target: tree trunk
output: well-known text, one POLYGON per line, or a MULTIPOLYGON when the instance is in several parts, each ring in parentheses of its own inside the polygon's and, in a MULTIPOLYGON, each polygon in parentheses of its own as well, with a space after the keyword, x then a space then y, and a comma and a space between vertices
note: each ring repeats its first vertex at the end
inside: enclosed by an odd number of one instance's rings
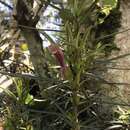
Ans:
MULTIPOLYGON (((130 102, 130 71, 130 31, 126 31, 126 32, 121 33, 116 36, 116 38, 115 42, 118 48, 120 48, 120 51, 112 53, 112 57, 117 57, 123 55, 125 56, 114 61, 117 63, 113 65, 115 67, 120 69, 110 70, 108 72, 109 78, 114 82, 120 83, 124 83, 116 86, 119 88, 120 94, 122 97, 124 99, 129 102, 130 102), (128 54, 126 57, 125 54, 128 54)), ((130 29, 130 0, 121 0, 120 6, 120 10, 122 14, 121 27, 119 31, 128 29, 129 27, 130 29)))
POLYGON ((27 42, 30 53, 30 55, 31 61, 34 67, 36 75, 40 78, 39 79, 38 81, 41 89, 43 89, 45 86, 45 77, 46 79, 45 70, 45 65, 44 54, 42 44, 42 40, 40 36, 38 31, 35 29, 30 29, 30 27, 35 28, 38 21, 38 19, 37 18, 35 22, 31 13, 33 7, 29 7, 33 5, 27 4, 27 1, 26 3, 22 0, 17 0, 15 4, 14 2, 15 9, 14 7, 14 18, 17 23, 19 28, 20 28, 22 33, 24 37, 27 42))
POLYGON ((40 79, 39 78, 39 83, 42 88, 41 88, 42 90, 44 86, 42 85, 44 85, 43 81, 44 81, 46 77, 45 72, 45 65, 44 54, 42 46, 42 40, 39 35, 37 31, 36 30, 22 29, 21 28, 22 33, 28 44, 28 49, 29 47, 31 61, 34 67, 36 74, 40 79))

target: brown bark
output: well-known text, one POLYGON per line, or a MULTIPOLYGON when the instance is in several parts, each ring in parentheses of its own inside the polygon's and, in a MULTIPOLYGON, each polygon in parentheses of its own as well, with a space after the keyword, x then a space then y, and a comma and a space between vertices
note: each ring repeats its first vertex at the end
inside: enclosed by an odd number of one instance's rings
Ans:
POLYGON ((36 21, 33 16, 32 8, 28 2, 28 0, 25 4, 24 0, 17 0, 15 4, 14 2, 15 9, 14 7, 14 18, 17 23, 19 28, 21 29, 21 33, 22 33, 24 37, 27 42, 31 57, 30 57, 35 70, 36 75, 40 78, 39 79, 38 81, 41 88, 42 90, 44 86, 44 80, 46 76, 45 73, 45 65, 44 54, 42 46, 42 39, 40 37, 39 32, 35 29, 26 28, 23 26, 27 26, 35 28, 37 22, 38 22, 38 18, 37 21, 36 21))
MULTIPOLYGON (((108 78, 114 82, 121 83, 125 83, 121 85, 117 85, 118 89, 119 87, 119 92, 121 96, 121 98, 126 99, 124 100, 130 102, 130 70, 130 31, 126 31, 126 32, 121 33, 116 36, 116 40, 115 41, 118 48, 120 48, 120 51, 112 53, 112 57, 117 57, 122 55, 122 56, 123 57, 114 61, 117 62, 113 65, 115 68, 119 68, 120 69, 116 69, 108 70, 108 78), (126 55, 124 58, 123 55, 126 55), (126 54, 128 54, 127 56, 126 54)), ((121 27, 119 31, 125 30, 129 28, 130 28, 130 0, 120 0, 120 11, 122 12, 121 27)))
POLYGON ((44 84, 43 83, 43 81, 41 79, 45 80, 43 79, 46 77, 45 74, 45 65, 44 54, 42 46, 42 41, 37 31, 35 30, 21 29, 21 31, 26 40, 28 44, 28 49, 29 47, 31 61, 34 67, 36 74, 39 78, 42 78, 39 80, 40 85, 44 84))

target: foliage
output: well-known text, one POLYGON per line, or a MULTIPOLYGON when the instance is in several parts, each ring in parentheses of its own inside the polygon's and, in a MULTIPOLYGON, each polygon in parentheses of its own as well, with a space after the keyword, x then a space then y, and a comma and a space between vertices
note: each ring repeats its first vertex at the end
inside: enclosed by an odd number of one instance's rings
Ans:
MULTIPOLYGON (((106 36, 115 32, 117 32, 118 29, 121 25, 120 21, 121 17, 121 12, 119 10, 119 3, 116 8, 113 9, 106 12, 104 12, 104 10, 100 12, 99 17, 100 19, 98 20, 106 20, 103 23, 99 24, 97 29, 96 31, 97 33, 96 32, 97 36, 96 34, 97 40, 99 36, 100 37, 106 36), (109 12, 109 15, 107 15, 107 12, 109 12)), ((119 50, 119 48, 117 48, 114 42, 114 39, 115 35, 112 35, 112 36, 101 39, 101 42, 106 45, 105 50, 106 51, 106 55, 110 55, 111 51, 114 50, 119 50)))
MULTIPOLYGON (((10 50, 14 47, 13 62, 16 65, 11 68, 14 68, 13 75, 21 73, 21 76, 25 76, 30 79, 22 78, 15 78, 14 81, 15 90, 5 90, 7 97, 5 101, 7 103, 4 105, 5 127, 7 130, 11 129, 41 130, 45 129, 48 130, 87 130, 85 129, 99 130, 105 128, 105 121, 111 120, 114 116, 108 117, 111 115, 113 106, 108 106, 109 112, 105 117, 106 112, 102 102, 104 95, 110 100, 112 100, 103 93, 107 90, 103 90, 101 81, 106 82, 96 75, 94 69, 97 66, 96 61, 106 57, 104 56, 115 48, 116 48, 113 43, 114 35, 109 38, 111 39, 104 38, 105 35, 116 32, 120 24, 120 14, 118 11, 118 0, 71 0, 59 2, 60 1, 41 1, 41 6, 38 4, 39 9, 31 14, 29 9, 34 9, 31 4, 27 5, 29 1, 25 4, 22 0, 15 3, 17 14, 14 14, 15 22, 17 22, 18 26, 22 31, 16 30, 11 34, 18 37, 13 37, 14 40, 7 43, 8 39, 1 38, 1 45, 9 44, 11 46, 7 46, 7 50, 8 54, 12 54, 10 50), (48 33, 41 29, 37 29, 36 24, 39 20, 39 11, 43 6, 43 3, 46 11, 48 6, 52 6, 53 8, 58 10, 58 20, 61 21, 60 32, 55 31, 56 40, 48 33), (29 51, 28 58, 32 63, 25 64, 21 58, 24 53, 29 51), (51 44, 48 48, 43 48, 41 35, 51 44), (23 66, 25 66, 25 69, 30 75, 23 75, 23 66), (114 21, 114 16, 117 16, 117 22, 114 21), (16 47, 21 51, 18 54, 16 47), (15 69, 17 68, 22 68, 22 70, 15 69), (36 94, 37 88, 39 92, 36 94), (30 83, 33 79, 33 84, 30 83), (19 45, 16 46, 17 41, 19 45), (34 89, 33 93, 30 92, 34 89), (18 40, 22 40, 19 43, 18 40)), ((2 69, 11 72, 10 65, 2 69)), ((0 57, 9 59, 10 56, 6 58, 4 50, 0 57)), ((12 30, 7 31, 11 32, 12 30)))
POLYGON ((10 128, 13 129, 19 129, 19 130, 21 129, 32 130, 32 119, 28 119, 31 117, 29 117, 29 113, 26 108, 26 105, 30 105, 33 104, 33 98, 29 93, 29 87, 30 87, 27 82, 27 81, 24 80, 24 84, 23 85, 22 80, 18 79, 15 80, 16 91, 12 92, 9 90, 4 90, 7 95, 8 95, 7 100, 4 101, 6 101, 6 105, 5 103, 3 110, 4 108, 5 118, 5 123, 4 125, 5 129, 10 130, 10 128))

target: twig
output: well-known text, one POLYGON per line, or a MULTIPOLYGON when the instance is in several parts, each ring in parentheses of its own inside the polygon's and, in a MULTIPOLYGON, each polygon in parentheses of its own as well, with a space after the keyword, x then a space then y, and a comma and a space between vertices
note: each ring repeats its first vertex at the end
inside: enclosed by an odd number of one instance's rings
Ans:
MULTIPOLYGON (((114 33, 108 34, 110 35, 105 35, 101 37, 96 39, 95 41, 97 42, 106 38, 109 38, 115 35, 116 35, 130 31, 130 28, 126 28, 128 29, 125 29, 121 31, 114 33)), ((17 25, 20 27, 29 29, 41 31, 41 32, 44 31, 49 31, 62 32, 66 32, 61 30, 47 29, 43 29, 31 27, 22 25, 17 25)))
MULTIPOLYGON (((103 78, 92 73, 86 73, 86 75, 91 76, 98 79, 99 80, 101 80, 99 81, 105 84, 114 85, 130 85, 129 83, 122 82, 118 83, 120 82, 110 82, 104 79, 103 78)), ((83 84, 86 80, 87 81, 87 79, 83 81, 83 84)))
POLYGON ((17 73, 13 73, 2 71, 0 71, 0 75, 1 74, 9 76, 22 78, 33 79, 38 79, 40 78, 32 74, 25 74, 17 73))
POLYGON ((2 4, 11 10, 13 10, 13 7, 11 6, 7 3, 1 0, 0 1, 1 5, 2 4))
POLYGON ((120 55, 116 57, 110 58, 112 59, 102 60, 98 60, 95 62, 107 63, 107 62, 111 62, 111 61, 120 59, 130 55, 130 53, 125 53, 127 54, 120 55))
POLYGON ((123 33, 130 31, 130 28, 126 28, 128 29, 125 29, 121 31, 116 32, 106 35, 100 37, 95 40, 95 41, 99 42, 98 41, 108 38, 109 38, 115 35, 123 33))
POLYGON ((20 27, 33 30, 37 30, 41 32, 46 31, 50 31, 61 32, 65 32, 61 30, 49 29, 42 29, 33 27, 22 25, 17 25, 20 27))
POLYGON ((130 104, 121 103, 115 102, 102 101, 101 100, 102 103, 107 104, 115 105, 126 106, 130 107, 130 104))
MULTIPOLYGON (((49 3, 50 6, 55 9, 59 11, 62 10, 53 4, 49 3)), ((43 2, 48 2, 45 0, 43 0, 43 2)))
MULTIPOLYGON (((112 34, 105 35, 94 40, 97 42, 106 38, 109 38, 115 35, 116 35, 130 31, 130 28, 126 28, 128 29, 125 29, 121 31, 114 33, 110 33, 112 34)), ((42 32, 43 31, 51 31, 60 32, 64 32, 66 31, 52 29, 42 29, 28 26, 22 25, 17 25, 20 27, 33 30, 37 30, 42 32)))
POLYGON ((49 5, 55 9, 59 11, 61 10, 61 9, 54 5, 50 3, 49 5))
POLYGON ((37 5, 33 10, 34 15, 32 20, 35 24, 36 23, 38 22, 40 18, 40 14, 41 12, 44 13, 48 6, 50 2, 51 1, 41 1, 39 5, 38 3, 37 5), (43 5, 44 4, 44 8, 42 10, 43 5), (45 2, 46 3, 44 3, 44 2, 45 2))
POLYGON ((93 68, 91 69, 95 69, 99 71, 105 71, 103 70, 108 69, 121 70, 130 70, 130 68, 117 67, 104 67, 100 68, 93 68))

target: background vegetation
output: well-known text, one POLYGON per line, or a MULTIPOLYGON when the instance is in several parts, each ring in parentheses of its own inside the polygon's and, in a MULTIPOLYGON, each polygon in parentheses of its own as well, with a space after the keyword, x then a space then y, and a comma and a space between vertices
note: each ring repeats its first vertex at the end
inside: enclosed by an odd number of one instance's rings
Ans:
POLYGON ((127 130, 130 128, 129 123, 129 118, 130 119, 128 107, 122 107, 123 102, 120 96, 119 88, 115 84, 110 82, 105 79, 105 74, 107 74, 107 69, 108 65, 111 60, 109 57, 113 51, 120 51, 114 42, 115 35, 121 32, 117 31, 121 25, 120 20, 121 20, 120 1, 116 0, 67 0, 69 1, 61 0, 21 0, 13 1, 0 1, 2 5, 1 12, 1 20, 0 45, 1 49, 0 56, 0 73, 6 76, 13 81, 8 90, 1 85, 0 89, 4 90, 1 94, 1 111, 2 127, 6 130, 88 130, 127 130), (45 24, 53 23, 54 28, 46 28, 45 24), (50 44, 45 49, 46 44, 50 44))

